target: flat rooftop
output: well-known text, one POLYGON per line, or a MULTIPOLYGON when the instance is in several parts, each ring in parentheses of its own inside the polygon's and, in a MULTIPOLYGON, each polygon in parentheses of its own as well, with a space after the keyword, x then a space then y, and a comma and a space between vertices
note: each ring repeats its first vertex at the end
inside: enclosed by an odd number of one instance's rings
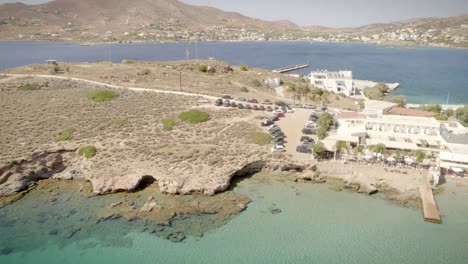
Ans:
POLYGON ((384 110, 393 107, 398 106, 396 105, 398 104, 389 102, 374 100, 368 100, 364 102, 365 104, 365 109, 380 110, 384 110))
POLYGON ((337 120, 338 119, 365 119, 365 114, 357 112, 343 112, 336 115, 337 120))
POLYGON ((353 78, 352 71, 328 71, 324 70, 326 71, 313 71, 311 74, 312 76, 318 74, 322 75, 324 74, 326 75, 328 79, 351 79, 353 78))

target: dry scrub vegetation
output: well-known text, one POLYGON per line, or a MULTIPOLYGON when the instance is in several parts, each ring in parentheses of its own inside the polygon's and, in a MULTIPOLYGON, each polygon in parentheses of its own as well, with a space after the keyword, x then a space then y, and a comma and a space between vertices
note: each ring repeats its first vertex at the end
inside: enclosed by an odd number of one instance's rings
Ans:
MULTIPOLYGON (((179 91, 181 85, 184 92, 198 93, 217 96, 223 94, 227 94, 249 98, 256 98, 260 100, 268 99, 275 100, 275 91, 263 84, 263 79, 278 77, 285 81, 295 81, 296 79, 288 76, 279 74, 266 70, 249 67, 247 71, 240 70, 240 67, 229 66, 223 62, 211 60, 207 61, 150 62, 132 61, 126 61, 116 64, 111 64, 107 62, 103 62, 90 64, 82 63, 73 63, 60 66, 70 70, 59 75, 63 76, 82 78, 117 85, 132 87, 151 88, 165 90, 179 91), (201 66, 206 66, 205 72, 200 71, 201 66), (182 78, 182 82, 180 84, 180 74, 182 78)), ((14 69, 8 71, 9 73, 32 74, 50 74, 50 65, 30 65, 14 69)))
POLYGON ((124 90, 113 90, 119 94, 111 100, 98 103, 88 98, 89 92, 98 88, 75 81, 34 78, 22 78, 10 83, 0 83, 1 92, 0 101, 1 112, 0 119, 0 166, 29 156, 35 152, 61 148, 78 150, 83 147, 92 146, 96 148, 95 156, 90 159, 76 158, 65 172, 73 170, 74 175, 90 180, 96 193, 102 193, 135 188, 143 176, 149 175, 157 180, 162 191, 172 193, 187 193, 197 191, 211 193, 223 190, 228 187, 230 178, 233 173, 247 164, 261 159, 269 154, 266 148, 249 142, 248 136, 257 129, 252 112, 246 110, 206 108, 198 110, 209 113, 209 121, 201 123, 179 122, 173 123, 166 120, 176 120, 180 113, 188 111, 197 104, 197 98, 149 92, 136 92, 124 90), (26 83, 37 83, 41 90, 17 90, 26 83), (167 124, 163 128, 163 119, 167 124))

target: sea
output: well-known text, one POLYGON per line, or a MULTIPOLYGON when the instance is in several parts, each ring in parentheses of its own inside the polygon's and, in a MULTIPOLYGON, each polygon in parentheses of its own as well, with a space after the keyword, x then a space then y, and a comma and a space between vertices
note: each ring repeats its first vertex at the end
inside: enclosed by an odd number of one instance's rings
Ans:
MULTIPOLYGON (((96 209, 108 205, 112 196, 101 196, 91 199, 73 191, 63 190, 53 204, 50 200, 52 193, 31 192, 17 202, 0 208, 0 264, 109 263, 237 263, 318 263, 353 263, 468 264, 468 192, 466 188, 448 188, 436 197, 443 221, 441 225, 424 222, 420 208, 404 207, 390 202, 381 194, 371 196, 336 190, 327 185, 288 182, 271 180, 267 182, 249 178, 238 182, 232 191, 249 197, 251 201, 246 209, 217 228, 205 228, 210 218, 190 222, 196 228, 203 226, 203 235, 188 235, 182 242, 174 242, 137 224, 120 219, 103 222, 96 221, 96 209)), ((449 104, 468 104, 468 49, 387 47, 362 44, 291 42, 233 42, 116 44, 89 46, 81 46, 76 43, 24 42, 0 42, 0 68, 5 69, 35 63, 44 63, 48 59, 70 62, 94 62, 100 60, 110 60, 117 63, 125 59, 144 60, 177 60, 212 57, 233 64, 244 64, 271 69, 296 64, 309 63, 311 67, 295 73, 307 74, 311 69, 353 70, 356 78, 387 82, 398 82, 402 85, 395 93, 406 95, 411 103, 446 103, 448 98, 449 104)))
POLYGON ((320 185, 279 181, 261 181, 246 179, 236 184, 233 191, 248 196, 252 200, 245 211, 235 216, 223 226, 207 231, 201 236, 188 236, 183 242, 173 242, 123 220, 112 220, 98 224, 92 215, 93 209, 102 207, 102 198, 96 199, 84 198, 76 193, 62 192, 60 196, 67 197, 52 206, 39 194, 32 192, 21 200, 0 209, 0 263, 10 264, 19 263, 43 264, 88 263, 175 263, 236 263, 268 264, 275 263, 308 263, 405 264, 466 264, 468 257, 468 193, 465 188, 458 191, 447 191, 437 197, 443 220, 441 225, 424 222, 420 209, 403 207, 392 203, 380 195, 370 196, 344 191, 331 190, 329 185, 320 185), (80 235, 81 230, 74 236, 64 235, 65 230, 78 225, 87 226, 88 234, 80 235), (270 208, 276 208, 275 214, 270 208))
POLYGON ((38 42, 0 42, 0 70, 35 63, 45 63, 49 58, 65 62, 84 62, 111 61, 117 63, 125 59, 142 60, 170 60, 203 59, 214 58, 235 65, 244 64, 269 69, 275 69, 287 66, 301 64, 310 64, 309 68, 299 70, 291 73, 308 75, 313 70, 353 70, 354 78, 359 79, 402 84, 393 94, 405 95, 410 103, 468 104, 468 49, 441 48, 435 47, 394 47, 357 43, 299 42, 210 42, 188 43, 146 43, 124 44, 103 44, 92 46, 82 46, 76 43, 38 42))

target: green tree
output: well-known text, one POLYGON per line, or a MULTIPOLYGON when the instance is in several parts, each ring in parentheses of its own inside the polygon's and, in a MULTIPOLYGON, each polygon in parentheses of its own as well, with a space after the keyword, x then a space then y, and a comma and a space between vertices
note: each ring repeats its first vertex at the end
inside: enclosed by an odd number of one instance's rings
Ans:
POLYGON ((286 84, 285 84, 288 88, 287 87, 287 91, 293 93, 293 96, 294 104, 296 104, 296 97, 298 90, 298 89, 295 84, 290 82, 286 82, 286 84))
POLYGON ((342 141, 337 141, 335 145, 335 150, 334 157, 335 155, 334 159, 336 160, 337 153, 340 152, 340 154, 343 150, 347 150, 348 148, 348 146, 346 142, 342 141))
POLYGON ((398 104, 399 107, 404 107, 407 103, 407 101, 406 97, 402 96, 393 96, 388 98, 387 97, 387 101, 392 102, 398 104))
POLYGON ((436 104, 426 104, 428 105, 423 105, 418 108, 424 111, 427 111, 437 113, 441 113, 442 109, 442 107, 440 105, 436 104))
POLYGON ((416 157, 416 161, 419 163, 423 162, 423 160, 424 160, 426 156, 424 151, 422 150, 417 150, 415 155, 416 157))
POLYGON ((402 159, 402 154, 400 149, 396 149, 395 152, 396 159, 397 161, 401 161, 402 159))
POLYGON ((455 116, 460 123, 464 126, 467 127, 468 125, 468 107, 466 104, 465 106, 456 110, 455 115, 455 116))
POLYGON ((359 145, 354 149, 356 155, 357 154, 362 154, 364 152, 365 146, 363 145, 359 145))
POLYGON ((385 145, 380 143, 381 144, 378 144, 373 147, 373 151, 376 153, 384 154, 386 150, 386 146, 385 145))
POLYGON ((323 143, 321 142, 317 142, 317 143, 313 145, 313 154, 314 158, 318 158, 323 156, 326 152, 326 149, 323 143))
POLYGON ((383 100, 384 96, 385 96, 383 92, 381 90, 374 87, 366 87, 364 90, 364 94, 368 99, 375 100, 383 100))

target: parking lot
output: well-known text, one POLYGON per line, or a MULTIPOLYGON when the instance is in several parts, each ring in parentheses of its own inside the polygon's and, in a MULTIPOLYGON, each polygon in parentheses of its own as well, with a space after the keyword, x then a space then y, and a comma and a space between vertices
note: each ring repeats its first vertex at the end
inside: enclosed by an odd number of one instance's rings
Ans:
MULTIPOLYGON (((311 109, 296 108, 294 113, 289 113, 283 118, 276 122, 279 125, 286 136, 286 141, 285 145, 287 154, 291 154, 295 158, 299 160, 311 160, 311 154, 300 153, 296 151, 296 147, 301 144, 300 140, 303 135, 301 131, 304 127, 305 123, 307 122, 312 111, 311 109)), ((310 136, 315 139, 315 136, 310 136)))

